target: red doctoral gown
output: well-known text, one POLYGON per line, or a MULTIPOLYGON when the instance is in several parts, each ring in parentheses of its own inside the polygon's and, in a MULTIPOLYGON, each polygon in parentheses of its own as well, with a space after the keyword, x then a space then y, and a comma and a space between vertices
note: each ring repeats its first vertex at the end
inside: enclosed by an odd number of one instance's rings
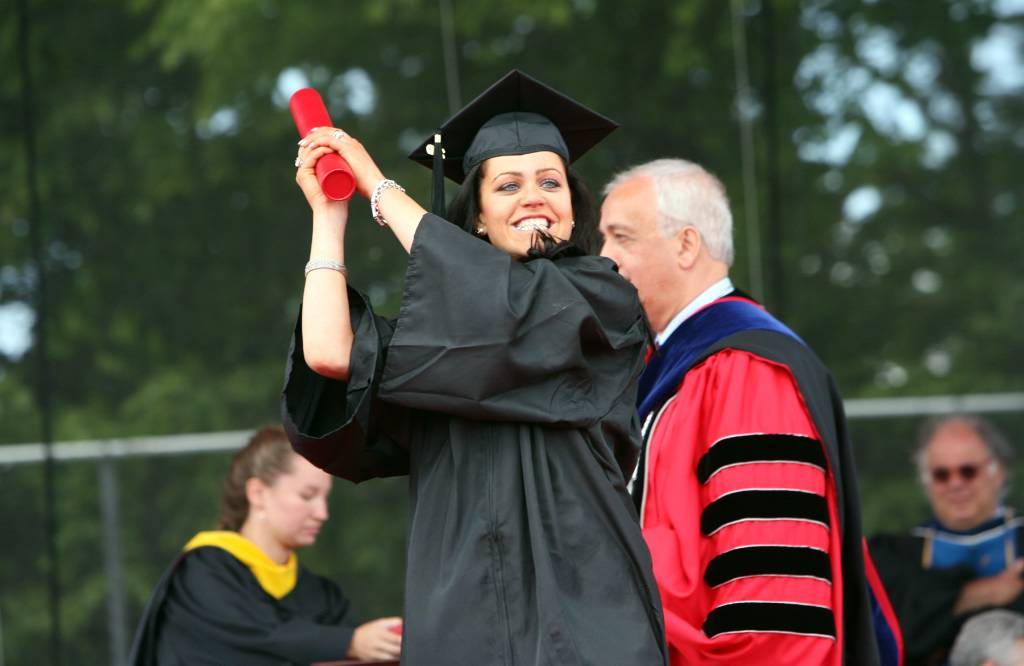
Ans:
POLYGON ((646 450, 634 491, 641 505, 642 524, 661 593, 671 664, 861 665, 879 663, 865 573, 854 477, 838 394, 823 366, 797 337, 749 300, 733 296, 718 300, 683 323, 664 345, 640 381, 646 450))

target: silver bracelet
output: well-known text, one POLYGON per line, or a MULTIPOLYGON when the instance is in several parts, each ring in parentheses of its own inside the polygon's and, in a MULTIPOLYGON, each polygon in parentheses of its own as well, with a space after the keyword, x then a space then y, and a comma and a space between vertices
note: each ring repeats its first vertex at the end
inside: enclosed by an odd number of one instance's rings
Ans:
POLYGON ((382 217, 378 206, 380 197, 384 190, 389 189, 396 189, 401 192, 405 192, 404 188, 392 179, 383 179, 374 187, 370 201, 371 214, 374 220, 381 226, 387 226, 387 221, 382 217))
POLYGON ((342 262, 329 259, 318 259, 316 260, 311 260, 305 264, 304 274, 308 276, 309 273, 315 270, 322 269, 329 269, 339 271, 347 280, 348 272, 346 267, 342 262))

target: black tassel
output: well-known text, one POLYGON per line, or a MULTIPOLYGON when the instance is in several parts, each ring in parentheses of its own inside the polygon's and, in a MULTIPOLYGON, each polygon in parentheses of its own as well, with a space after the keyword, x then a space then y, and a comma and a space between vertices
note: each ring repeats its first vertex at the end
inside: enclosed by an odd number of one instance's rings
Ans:
POLYGON ((447 217, 444 183, 445 176, 444 171, 444 152, 441 143, 441 136, 439 133, 434 135, 434 141, 431 147, 433 148, 432 179, 432 201, 431 210, 433 214, 443 218, 447 217))

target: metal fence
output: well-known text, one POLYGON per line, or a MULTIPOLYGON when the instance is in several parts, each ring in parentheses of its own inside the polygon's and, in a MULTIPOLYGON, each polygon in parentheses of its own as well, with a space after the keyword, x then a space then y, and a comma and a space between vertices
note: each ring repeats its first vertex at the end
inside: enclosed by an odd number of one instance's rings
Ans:
MULTIPOLYGON (((127 631, 130 621, 126 607, 121 535, 122 518, 120 512, 118 460, 126 458, 145 458, 227 452, 238 449, 249 435, 249 430, 150 437, 130 437, 56 443, 51 446, 35 443, 0 446, 0 468, 44 463, 51 455, 54 462, 94 462, 96 469, 101 529, 103 566, 106 583, 106 623, 110 662, 114 666, 125 664, 130 637, 127 631)), ((908 418, 955 413, 1024 413, 1024 392, 1012 393, 848 400, 845 404, 848 417, 853 420, 908 418)), ((4 618, 0 615, 0 666, 5 666, 4 618)))

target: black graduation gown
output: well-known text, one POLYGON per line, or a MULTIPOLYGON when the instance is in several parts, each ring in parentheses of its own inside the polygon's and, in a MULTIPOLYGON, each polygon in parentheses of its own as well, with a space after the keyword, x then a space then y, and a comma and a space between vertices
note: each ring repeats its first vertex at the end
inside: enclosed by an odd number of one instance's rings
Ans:
MULTIPOLYGON (((962 566, 945 569, 927 569, 922 566, 922 561, 925 539, 919 536, 905 535, 879 535, 869 540, 871 554, 900 624, 905 648, 906 666, 920 666, 942 663, 964 623, 973 616, 988 609, 983 609, 955 617, 952 612, 963 586, 978 576, 968 567, 962 566)), ((1024 595, 1020 595, 1004 608, 1024 614, 1024 595)), ((1024 530, 1017 530, 1017 552, 1024 552, 1024 530)))
POLYGON ((409 472, 410 500, 402 663, 407 665, 466 664, 652 665, 666 663, 660 603, 648 553, 625 485, 638 458, 639 430, 634 404, 646 343, 646 330, 635 290, 601 257, 579 257, 521 262, 435 216, 423 216, 410 253, 400 313, 396 323, 374 316, 363 296, 349 290, 354 339, 349 382, 336 382, 313 373, 303 361, 300 329, 294 335, 283 398, 283 419, 296 450, 321 468, 354 481, 409 472))
POLYGON ((343 621, 350 604, 336 584, 310 572, 299 564, 295 588, 279 600, 264 591, 248 567, 223 548, 204 546, 181 554, 159 581, 145 610, 134 640, 129 660, 130 666, 228 665, 277 666, 344 659, 355 627, 343 621))

